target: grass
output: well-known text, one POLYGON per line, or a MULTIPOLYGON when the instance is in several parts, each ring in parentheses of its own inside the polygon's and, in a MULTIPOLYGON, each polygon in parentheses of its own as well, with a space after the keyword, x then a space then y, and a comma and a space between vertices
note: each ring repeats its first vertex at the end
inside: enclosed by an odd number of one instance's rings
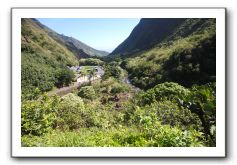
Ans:
POLYGON ((157 147, 166 147, 191 146, 203 146, 203 143, 198 140, 198 138, 202 138, 201 134, 193 130, 189 132, 190 131, 182 131, 176 128, 172 128, 168 126, 160 126, 155 129, 157 130, 144 130, 134 126, 130 127, 125 127, 121 126, 117 128, 102 129, 94 128, 82 128, 77 131, 68 131, 64 132, 57 130, 52 131, 52 132, 40 137, 27 135, 22 137, 22 146, 29 147, 148 147, 152 146, 157 147))
POLYGON ((86 75, 90 75, 92 70, 95 68, 91 66, 83 66, 83 67, 80 71, 80 72, 85 74, 86 75))

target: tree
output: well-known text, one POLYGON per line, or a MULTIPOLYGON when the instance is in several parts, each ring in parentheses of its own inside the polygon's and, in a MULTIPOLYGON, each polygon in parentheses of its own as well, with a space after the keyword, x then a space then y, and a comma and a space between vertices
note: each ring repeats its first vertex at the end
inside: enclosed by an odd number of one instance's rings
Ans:
POLYGON ((97 69, 93 68, 89 71, 90 76, 89 80, 90 78, 90 81, 93 81, 96 74, 96 70, 97 69))
POLYGON ((59 71, 57 75, 57 81, 55 85, 58 87, 61 87, 70 85, 70 84, 73 80, 75 76, 73 72, 74 71, 72 71, 68 69, 63 69, 59 70, 59 71))
POLYGON ((63 129, 69 129, 71 130, 76 129, 82 126, 84 126, 84 121, 83 116, 85 109, 84 103, 82 99, 76 95, 74 94, 70 93, 62 97, 58 106, 57 117, 57 127, 63 129))
POLYGON ((205 135, 206 139, 209 139, 209 142, 211 146, 215 146, 215 135, 211 130, 212 127, 215 126, 216 120, 216 84, 214 83, 207 83, 209 84, 201 85, 202 86, 195 85, 191 88, 190 92, 183 100, 179 100, 180 105, 186 108, 187 108, 193 113, 197 114, 201 120, 205 135))

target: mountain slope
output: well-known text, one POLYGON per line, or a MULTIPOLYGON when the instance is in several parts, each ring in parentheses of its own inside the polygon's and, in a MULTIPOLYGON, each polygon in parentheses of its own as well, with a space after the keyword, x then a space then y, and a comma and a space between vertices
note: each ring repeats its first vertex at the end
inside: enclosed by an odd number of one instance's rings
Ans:
POLYGON ((183 18, 178 18, 180 19, 174 18, 163 18, 159 19, 153 18, 142 18, 139 23, 133 30, 127 39, 118 46, 111 54, 127 54, 132 53, 150 48, 154 46, 156 44, 160 42, 166 37, 172 33, 175 29, 178 26, 186 20, 183 18))
POLYGON ((66 36, 62 34, 59 34, 52 30, 46 26, 40 23, 38 20, 34 19, 33 20, 33 21, 47 32, 49 36, 50 36, 55 40, 61 44, 65 46, 76 55, 77 58, 84 58, 92 56, 99 56, 99 57, 108 55, 110 53, 103 51, 97 50, 76 39, 75 38, 66 36))
POLYGON ((21 81, 22 93, 32 93, 37 86, 41 91, 47 91, 51 89, 55 84, 57 80, 58 73, 62 70, 67 70, 67 66, 73 65, 77 65, 77 59, 74 54, 70 51, 64 46, 60 44, 48 35, 47 32, 31 19, 22 19, 21 22, 21 81))
MULTIPOLYGON (((78 65, 78 59, 88 57, 107 54, 104 52, 98 51, 73 38, 61 35, 55 32, 39 22, 35 19, 26 18, 21 20, 21 81, 22 93, 29 94, 37 88, 42 92, 51 90, 55 86, 60 83, 60 76, 68 76, 72 75, 66 66, 78 65), (66 75, 59 75, 61 74, 68 74, 66 75)), ((64 77, 63 80, 67 80, 64 77)))
POLYGON ((124 60, 120 65, 127 70, 129 74, 130 79, 133 84, 143 89, 147 89, 151 88, 160 83, 170 81, 177 82, 182 85, 189 87, 195 84, 202 84, 215 81, 216 71, 216 36, 215 19, 186 19, 185 21, 174 29, 172 33, 163 37, 162 41, 160 41, 151 48, 133 53, 128 54, 121 56, 124 60))
POLYGON ((94 56, 102 57, 108 55, 109 53, 105 51, 95 50, 97 49, 92 48, 78 40, 72 37, 70 37, 63 35, 59 35, 58 38, 59 38, 63 41, 67 48, 73 52, 73 53, 77 55, 78 58, 82 58, 94 56))

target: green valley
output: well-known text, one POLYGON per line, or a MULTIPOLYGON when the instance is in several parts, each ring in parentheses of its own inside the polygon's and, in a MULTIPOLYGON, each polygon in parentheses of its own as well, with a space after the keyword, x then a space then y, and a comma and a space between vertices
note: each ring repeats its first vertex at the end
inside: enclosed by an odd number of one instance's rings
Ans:
POLYGON ((216 39, 216 24, 215 19, 197 18, 178 19, 160 18, 142 18, 138 24, 127 38, 110 54, 104 51, 99 51, 73 38, 61 35, 34 19, 22 19, 21 48, 22 53, 21 76, 22 97, 21 114, 21 144, 25 147, 204 147, 216 147, 216 39))

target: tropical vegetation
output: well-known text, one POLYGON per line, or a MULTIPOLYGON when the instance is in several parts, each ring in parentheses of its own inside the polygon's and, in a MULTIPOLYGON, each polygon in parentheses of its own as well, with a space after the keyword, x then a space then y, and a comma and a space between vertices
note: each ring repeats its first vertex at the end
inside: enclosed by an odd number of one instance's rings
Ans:
MULTIPOLYGON (((21 142, 24 147, 137 147, 210 147, 216 146, 216 53, 216 42, 215 19, 182 19, 172 23, 173 28, 167 28, 162 40, 153 37, 151 41, 145 36, 148 32, 138 26, 139 36, 143 39, 135 41, 129 46, 132 39, 128 40, 113 53, 105 57, 92 56, 88 57, 78 57, 78 51, 72 50, 65 42, 57 40, 55 35, 48 35, 50 30, 31 19, 22 19, 22 48, 21 85, 22 89, 21 120, 21 142), (78 77, 90 76, 90 80, 80 84, 75 88, 61 95, 54 94, 50 96, 50 92, 74 85, 78 77), (100 66, 105 71, 101 78, 93 79, 96 73, 92 66, 100 66), (72 71, 71 66, 83 66, 80 72, 72 71), (127 43, 129 48, 124 47, 127 43)), ((162 20, 163 26, 167 26, 166 22, 175 20, 162 20)), ((145 24, 153 24, 153 20, 145 21, 145 24)), ((156 29, 151 29, 150 34, 157 33, 156 29)))

